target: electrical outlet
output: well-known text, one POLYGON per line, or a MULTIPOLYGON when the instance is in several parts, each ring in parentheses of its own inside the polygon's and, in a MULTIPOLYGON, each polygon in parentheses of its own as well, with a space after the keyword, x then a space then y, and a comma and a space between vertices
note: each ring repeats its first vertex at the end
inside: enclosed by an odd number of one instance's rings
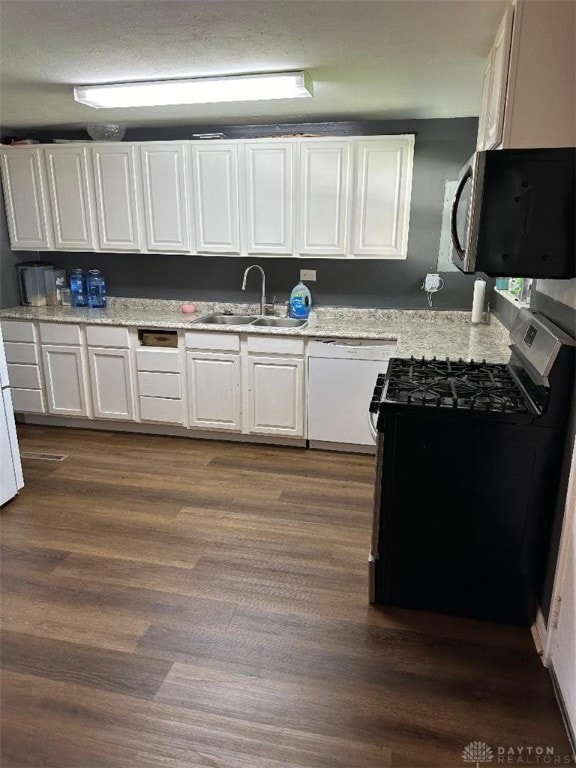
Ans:
POLYGON ((303 269, 301 270, 300 271, 300 280, 303 281, 316 281, 316 270, 309 270, 303 269))
POLYGON ((424 283, 424 290, 428 292, 435 292, 440 290, 442 284, 441 279, 439 275, 434 273, 430 273, 426 275, 424 283))

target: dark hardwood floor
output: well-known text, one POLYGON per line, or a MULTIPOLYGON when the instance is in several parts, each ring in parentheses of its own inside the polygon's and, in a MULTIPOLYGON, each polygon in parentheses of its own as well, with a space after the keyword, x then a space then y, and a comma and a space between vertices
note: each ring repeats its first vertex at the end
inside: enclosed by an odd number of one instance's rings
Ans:
POLYGON ((571 753, 546 669, 542 667, 528 630, 414 612, 370 607, 367 603, 367 567, 374 468, 372 457, 266 446, 25 426, 19 429, 22 451, 67 454, 63 462, 24 458, 25 490, 1 511, 2 561, 2 768, 53 766, 57 768, 356 768, 464 766, 462 751, 472 741, 485 741, 497 755, 497 747, 550 746, 561 757, 571 753))

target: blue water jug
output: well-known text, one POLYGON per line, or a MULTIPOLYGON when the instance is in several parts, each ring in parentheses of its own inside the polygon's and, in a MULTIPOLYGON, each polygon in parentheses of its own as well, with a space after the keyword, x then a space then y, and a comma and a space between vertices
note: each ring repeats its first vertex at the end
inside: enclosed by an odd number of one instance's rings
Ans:
POLYGON ((107 306, 106 291, 106 284, 105 279, 99 270, 93 269, 89 271, 87 281, 88 307, 93 308, 103 308, 107 306))
POLYGON ((88 304, 87 299, 85 275, 81 268, 73 269, 70 279, 71 300, 72 306, 79 307, 86 307, 88 304))

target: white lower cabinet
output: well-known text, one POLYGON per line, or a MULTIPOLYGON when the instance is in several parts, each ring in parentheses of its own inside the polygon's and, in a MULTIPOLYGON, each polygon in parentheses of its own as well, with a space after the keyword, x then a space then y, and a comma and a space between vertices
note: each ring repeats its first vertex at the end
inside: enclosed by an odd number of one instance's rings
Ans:
POLYGON ((8 372, 14 410, 19 413, 46 413, 46 406, 39 358, 38 331, 33 321, 9 321, 2 321, 2 327, 8 372))
POLYGON ((50 414, 68 416, 90 416, 89 411, 87 391, 87 373, 84 352, 81 346, 49 345, 41 346, 46 391, 47 409, 50 414))
POLYGON ((304 437, 304 359, 273 357, 248 356, 248 432, 256 434, 265 434, 304 437))
POLYGON ((130 360, 130 351, 126 349, 96 348, 88 347, 90 378, 94 413, 93 417, 118 420, 134 420, 133 376, 130 360))
POLYGON ((141 420, 180 425, 184 425, 184 415, 182 395, 182 378, 180 366, 180 354, 178 349, 172 348, 141 347, 136 350, 136 357, 140 411, 141 420))
POLYGON ((241 376, 240 355, 234 353, 187 351, 187 362, 189 426, 198 428, 223 429, 230 431, 240 431, 242 427, 241 418, 241 376))
POLYGON ((184 426, 194 429, 302 439, 306 437, 306 408, 305 343, 302 337, 196 331, 182 333, 185 349, 140 346, 136 330, 121 326, 87 325, 72 323, 3 321, 6 353, 16 411, 124 422, 135 421, 184 426))

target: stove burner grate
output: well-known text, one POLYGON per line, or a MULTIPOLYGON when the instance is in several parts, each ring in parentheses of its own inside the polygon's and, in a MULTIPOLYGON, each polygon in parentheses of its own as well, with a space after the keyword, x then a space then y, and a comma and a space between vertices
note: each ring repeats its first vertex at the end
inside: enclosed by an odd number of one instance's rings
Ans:
POLYGON ((505 365, 471 361, 411 359, 391 359, 388 375, 388 383, 385 394, 385 400, 420 406, 431 406, 505 413, 528 413, 529 409, 522 392, 505 365))

